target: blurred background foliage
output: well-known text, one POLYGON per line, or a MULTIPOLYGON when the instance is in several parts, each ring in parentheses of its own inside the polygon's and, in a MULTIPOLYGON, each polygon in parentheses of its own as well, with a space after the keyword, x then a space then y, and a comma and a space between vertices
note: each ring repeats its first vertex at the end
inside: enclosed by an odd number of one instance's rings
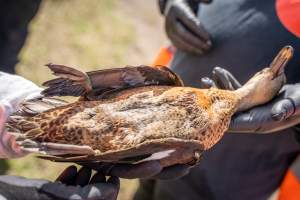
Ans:
MULTIPOLYGON (((39 84, 51 78, 50 72, 44 65, 50 62, 72 66, 85 71, 106 68, 130 65, 150 64, 159 48, 166 41, 163 30, 162 19, 159 14, 155 0, 148 1, 130 0, 43 0, 38 12, 34 19, 30 23, 28 36, 25 44, 19 56, 20 61, 16 66, 17 73, 39 84)), ((24 158, 2 162, 0 169, 2 173, 24 176, 30 178, 43 178, 53 180, 64 168, 71 164, 59 163, 55 163, 38 159, 33 156, 29 156, 24 158)), ((138 185, 137 180, 122 180, 119 200, 127 200, 131 199, 138 185)))

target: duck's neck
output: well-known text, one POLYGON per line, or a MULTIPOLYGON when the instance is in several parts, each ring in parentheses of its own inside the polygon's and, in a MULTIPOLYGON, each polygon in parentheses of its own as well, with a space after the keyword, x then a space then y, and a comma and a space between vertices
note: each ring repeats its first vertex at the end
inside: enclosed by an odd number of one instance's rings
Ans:
POLYGON ((238 98, 238 102, 236 110, 239 111, 244 111, 248 109, 256 106, 261 105, 269 101, 276 95, 277 91, 277 90, 265 92, 265 91, 258 89, 261 87, 257 84, 261 84, 258 82, 254 81, 250 81, 248 82, 240 88, 234 91, 238 98))

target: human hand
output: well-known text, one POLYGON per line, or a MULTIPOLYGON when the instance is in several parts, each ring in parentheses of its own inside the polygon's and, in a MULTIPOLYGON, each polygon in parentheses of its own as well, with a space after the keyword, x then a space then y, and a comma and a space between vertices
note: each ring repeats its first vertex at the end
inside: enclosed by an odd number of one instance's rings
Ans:
POLYGON ((15 140, 15 138, 12 133, 5 131, 5 123, 9 115, 16 111, 18 108, 20 102, 27 100, 40 97, 40 92, 42 89, 30 81, 23 78, 19 76, 0 72, 0 132, 0 158, 16 158, 21 157, 26 155, 26 153, 20 149, 18 145, 15 140))
POLYGON ((100 172, 96 173, 90 180, 91 174, 91 170, 86 168, 82 168, 77 172, 76 166, 71 166, 64 170, 55 182, 51 182, 46 180, 32 179, 26 179, 21 177, 9 176, 0 176, 0 186, 5 184, 5 187, 0 187, 0 194, 7 199, 38 200, 42 199, 45 200, 52 200, 57 199, 66 200, 70 200, 74 199, 79 200, 116 200, 118 193, 120 185, 119 179, 116 177, 110 177, 107 181, 104 175, 100 172))
POLYGON ((190 53, 195 54, 201 55, 206 52, 211 48, 212 44, 209 34, 207 32, 200 22, 196 15, 198 8, 199 3, 210 3, 212 0, 159 0, 159 5, 161 12, 165 17, 165 27, 167 35, 174 45, 177 48, 190 53))
POLYGON ((167 167, 162 167, 159 161, 149 161, 136 164, 114 164, 97 162, 93 163, 77 163, 83 166, 93 169, 97 171, 102 171, 105 175, 114 176, 127 179, 146 178, 158 179, 163 180, 171 180, 180 178, 188 174, 192 166, 184 164, 179 164, 167 167))
POLYGON ((5 130, 5 123, 8 116, 8 112, 4 106, 0 104, 0 158, 17 158, 25 156, 27 153, 23 152, 17 143, 13 134, 5 130))
MULTIPOLYGON (((236 113, 232 118, 228 132, 249 133, 267 133, 274 132, 289 128, 294 126, 300 123, 300 84, 288 84, 283 86, 278 95, 270 102, 264 105, 258 106, 244 112, 236 113)), ((235 78, 231 73, 224 69, 217 67, 213 70, 213 75, 212 79, 207 78, 203 78, 201 81, 204 87, 208 87, 215 86, 221 89, 233 90, 237 89, 242 86, 235 78)))

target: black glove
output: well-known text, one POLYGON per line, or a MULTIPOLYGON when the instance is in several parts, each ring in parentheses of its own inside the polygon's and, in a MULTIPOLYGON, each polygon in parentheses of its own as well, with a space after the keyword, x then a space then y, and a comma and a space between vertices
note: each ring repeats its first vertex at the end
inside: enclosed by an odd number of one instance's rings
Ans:
MULTIPOLYGON (((229 132, 233 132, 258 133, 265 133, 274 132, 289 128, 294 126, 300 123, 300 84, 286 84, 281 90, 277 96, 270 102, 264 105, 258 106, 251 109, 247 111, 235 114, 232 119, 229 129, 229 132)), ((204 78, 201 80, 203 87, 215 86, 221 89, 233 90, 237 89, 242 86, 235 78, 231 73, 222 68, 216 67, 213 71, 213 75, 212 80, 208 78, 204 78)))
POLYGON ((30 179, 26 179, 21 177, 11 176, 0 176, 0 195, 9 200, 58 200, 56 199, 65 200, 70 200, 74 199, 79 200, 116 200, 119 189, 119 179, 115 177, 110 177, 106 182, 105 176, 100 172, 94 175, 90 181, 91 174, 91 170, 86 168, 82 168, 77 172, 76 166, 71 166, 66 169, 59 177, 56 182, 50 182, 46 180, 30 179))
POLYGON ((77 163, 83 166, 93 169, 97 171, 101 171, 105 173, 105 175, 114 176, 127 179, 144 178, 151 178, 155 179, 166 180, 177 179, 189 173, 192 166, 183 164, 174 165, 169 167, 162 168, 159 161, 149 161, 137 164, 119 164, 97 163, 77 163))
POLYGON ((172 42, 177 48, 190 53, 197 54, 203 54, 211 48, 212 44, 209 35, 201 24, 199 20, 196 16, 198 6, 200 2, 209 3, 212 1, 210 0, 159 0, 159 5, 161 13, 165 15, 165 24, 166 32, 169 38, 172 42))

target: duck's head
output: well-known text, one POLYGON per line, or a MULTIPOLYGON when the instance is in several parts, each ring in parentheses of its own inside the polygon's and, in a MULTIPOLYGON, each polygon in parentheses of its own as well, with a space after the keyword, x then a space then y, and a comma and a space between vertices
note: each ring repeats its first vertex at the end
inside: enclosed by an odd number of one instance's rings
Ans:
POLYGON ((293 53, 293 48, 290 46, 285 46, 278 54, 272 62, 269 67, 265 68, 257 73, 244 85, 239 89, 237 91, 242 98, 240 99, 242 100, 240 108, 237 110, 245 110, 254 106, 260 105, 265 103, 271 100, 279 91, 286 82, 286 78, 284 70, 288 62, 292 57, 293 53))

